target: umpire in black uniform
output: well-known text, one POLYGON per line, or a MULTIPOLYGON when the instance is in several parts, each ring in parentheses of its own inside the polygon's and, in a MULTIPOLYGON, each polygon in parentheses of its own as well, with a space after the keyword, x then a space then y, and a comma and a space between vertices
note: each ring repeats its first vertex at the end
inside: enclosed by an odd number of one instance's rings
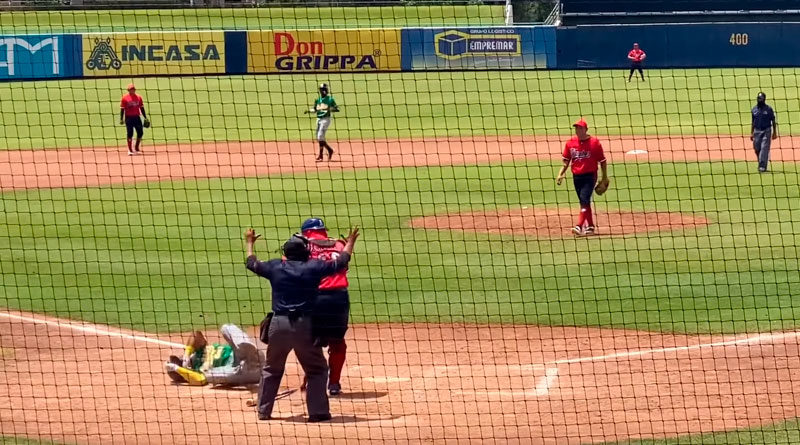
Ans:
POLYGON ((264 262, 258 260, 254 253, 254 243, 260 237, 250 228, 245 234, 247 249, 246 267, 256 274, 269 280, 272 287, 272 319, 268 329, 268 345, 266 361, 260 382, 258 398, 258 420, 270 419, 285 367, 287 356, 293 349, 308 379, 307 394, 308 422, 330 421, 331 417, 326 387, 328 376, 328 366, 321 347, 314 345, 311 317, 321 279, 347 267, 350 260, 355 242, 359 234, 357 226, 351 230, 342 253, 333 261, 309 260, 310 252, 307 239, 296 234, 283 245, 285 259, 275 259, 264 262))
POLYGON ((761 173, 766 172, 768 167, 771 145, 771 141, 777 138, 777 124, 774 111, 770 106, 766 104, 766 97, 765 93, 761 92, 757 94, 757 105, 751 109, 752 116, 751 133, 750 138, 754 145, 754 150, 758 160, 758 168, 761 173))

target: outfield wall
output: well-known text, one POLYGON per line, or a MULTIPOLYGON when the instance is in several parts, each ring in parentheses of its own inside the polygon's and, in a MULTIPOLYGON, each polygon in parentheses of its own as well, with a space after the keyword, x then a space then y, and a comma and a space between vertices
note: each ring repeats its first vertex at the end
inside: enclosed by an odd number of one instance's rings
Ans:
POLYGON ((754 67, 787 67, 800 65, 800 23, 720 23, 712 24, 632 25, 587 25, 561 28, 556 31, 558 69, 594 68, 621 68, 630 66, 626 56, 634 42, 638 42, 647 55, 645 66, 652 68, 754 67))
POLYGON ((418 70, 521 69, 546 69, 556 67, 556 34, 554 26, 508 27, 373 29, 286 30, 247 31, 185 31, 122 33, 96 33, 61 35, 30 35, 0 36, 0 80, 14 80, 95 77, 133 77, 153 75, 178 75, 334 72, 392 72, 418 70))
POLYGON ((722 23, 717 24, 694 24, 607 26, 593 25, 559 28, 548 26, 512 27, 292 30, 246 31, 188 31, 0 36, 0 81, 11 80, 95 77, 133 77, 153 75, 179 75, 335 72, 387 72, 429 70, 560 69, 621 68, 629 66, 626 56, 633 42, 638 42, 647 53, 646 68, 752 67, 800 66, 800 23, 722 23))

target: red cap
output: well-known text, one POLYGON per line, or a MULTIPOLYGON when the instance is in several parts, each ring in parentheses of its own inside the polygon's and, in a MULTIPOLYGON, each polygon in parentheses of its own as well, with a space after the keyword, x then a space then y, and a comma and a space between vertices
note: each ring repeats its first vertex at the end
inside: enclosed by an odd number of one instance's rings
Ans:
POLYGON ((136 89, 135 85, 132 83, 127 86, 127 90, 130 91, 132 89, 136 89))
POLYGON ((573 124, 573 127, 582 127, 588 129, 588 125, 586 121, 582 118, 581 118, 573 124))

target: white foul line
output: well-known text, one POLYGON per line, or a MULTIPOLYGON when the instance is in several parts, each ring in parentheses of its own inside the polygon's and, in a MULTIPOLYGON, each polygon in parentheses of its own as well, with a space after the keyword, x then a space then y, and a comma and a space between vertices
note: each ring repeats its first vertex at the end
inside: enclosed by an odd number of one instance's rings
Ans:
POLYGON ((684 346, 632 351, 622 352, 590 357, 581 357, 569 359, 563 359, 547 362, 544 366, 553 366, 586 362, 604 361, 615 359, 621 359, 666 353, 687 351, 742 345, 764 343, 773 343, 780 340, 792 339, 800 337, 800 331, 795 332, 775 333, 768 333, 732 340, 709 343, 684 346))
POLYGON ((0 312, 0 317, 4 317, 36 324, 42 324, 62 328, 66 328, 89 333, 91 334, 112 337, 116 337, 177 348, 183 348, 184 345, 168 341, 148 337, 140 335, 135 335, 117 331, 117 332, 86 322, 76 322, 60 320, 56 321, 13 314, 5 312, 0 312))

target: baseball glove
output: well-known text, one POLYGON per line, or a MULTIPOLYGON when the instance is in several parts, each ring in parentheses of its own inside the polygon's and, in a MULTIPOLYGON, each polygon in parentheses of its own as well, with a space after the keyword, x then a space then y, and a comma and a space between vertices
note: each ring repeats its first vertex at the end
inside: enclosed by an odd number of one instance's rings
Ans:
POLYGON ((143 123, 143 127, 145 128, 149 128, 151 125, 150 121, 146 119, 145 119, 143 123))
POLYGON ((602 180, 596 185, 595 189, 595 193, 598 195, 603 195, 607 190, 608 189, 610 184, 610 181, 607 177, 606 179, 602 180))

